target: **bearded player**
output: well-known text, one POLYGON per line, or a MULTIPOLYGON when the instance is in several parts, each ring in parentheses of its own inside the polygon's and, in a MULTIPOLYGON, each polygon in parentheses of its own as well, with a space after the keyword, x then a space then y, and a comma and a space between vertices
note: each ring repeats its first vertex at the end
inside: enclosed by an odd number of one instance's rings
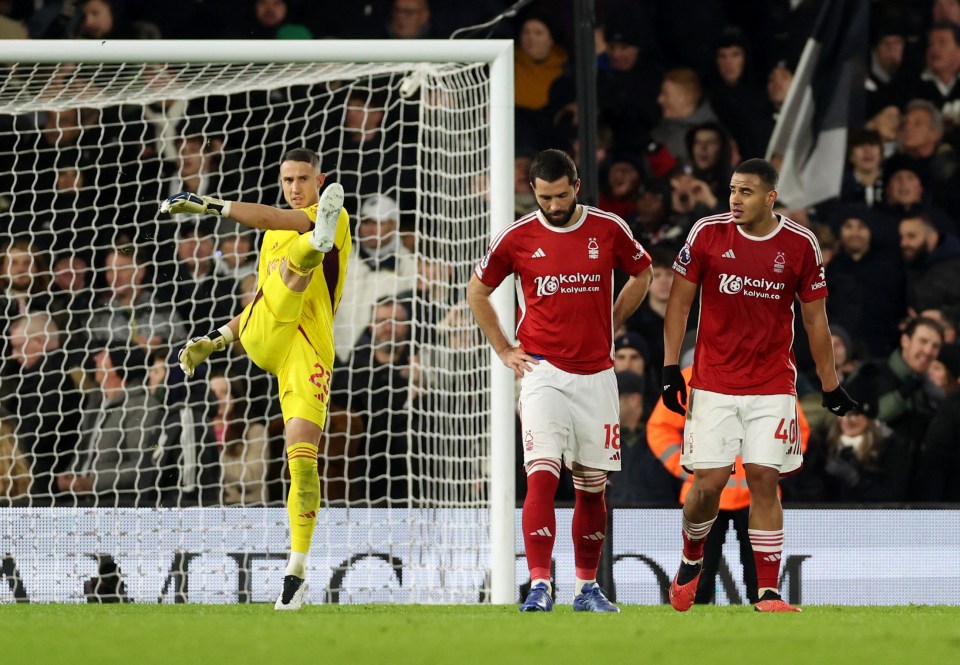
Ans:
POLYGON ((571 470, 576 496, 572 528, 576 570, 574 611, 619 612, 595 581, 606 528, 605 488, 608 472, 620 470, 619 397, 613 366, 613 334, 643 301, 652 278, 651 260, 623 220, 615 215, 576 202, 580 184, 573 160, 561 150, 546 150, 535 157, 529 176, 540 209, 518 220, 495 237, 468 284, 467 300, 486 338, 504 363, 521 381, 520 402, 527 490, 521 518, 532 587, 520 611, 552 611, 551 559, 556 530, 554 501, 563 462, 571 470), (519 345, 509 343, 489 298, 499 283, 514 273, 519 281, 522 314, 516 331, 519 345), (631 276, 613 303, 613 270, 618 267, 631 276))
POLYGON ((257 295, 241 314, 214 332, 192 340, 180 351, 179 362, 185 373, 192 377, 197 366, 214 352, 236 342, 259 367, 277 376, 285 430, 285 440, 291 483, 287 504, 291 535, 291 549, 280 594, 274 606, 278 610, 299 610, 303 602, 306 561, 320 503, 320 488, 317 459, 319 443, 327 415, 330 382, 334 359, 333 318, 341 297, 351 244, 348 215, 342 207, 344 194, 341 185, 331 184, 319 195, 325 180, 316 152, 297 148, 285 154, 280 165, 280 182, 290 211, 253 203, 227 201, 186 193, 178 194, 161 203, 161 212, 207 214, 227 217, 252 228, 265 229, 259 263, 257 295))

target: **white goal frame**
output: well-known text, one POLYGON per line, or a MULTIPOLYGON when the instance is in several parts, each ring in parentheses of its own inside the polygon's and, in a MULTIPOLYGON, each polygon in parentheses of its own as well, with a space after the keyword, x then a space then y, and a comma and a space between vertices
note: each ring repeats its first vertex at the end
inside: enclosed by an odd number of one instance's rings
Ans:
MULTIPOLYGON (((288 41, 200 40, 0 40, 0 62, 51 64, 66 62, 115 64, 120 63, 288 63, 339 62, 459 62, 488 63, 490 68, 489 122, 490 126, 489 163, 490 211, 488 225, 490 237, 513 221, 514 85, 513 40, 345 40, 288 41)), ((505 368, 491 348, 490 376, 491 420, 489 429, 491 458, 489 481, 491 603, 496 604, 513 604, 516 594, 515 565, 515 387, 512 373, 505 368)), ((503 284, 493 295, 493 303, 509 336, 514 334, 515 312, 512 285, 503 284)))

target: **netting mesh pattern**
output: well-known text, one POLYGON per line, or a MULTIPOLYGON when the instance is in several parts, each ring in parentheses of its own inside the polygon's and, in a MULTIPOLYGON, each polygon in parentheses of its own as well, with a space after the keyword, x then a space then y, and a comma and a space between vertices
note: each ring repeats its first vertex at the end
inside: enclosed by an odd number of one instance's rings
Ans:
MULTIPOLYGON (((158 202, 179 190, 281 206, 278 166, 285 151, 302 146, 318 151, 325 174, 345 187, 355 246, 335 327, 337 354, 327 431, 321 446, 320 468, 325 506, 419 508, 402 515, 428 515, 431 508, 485 508, 489 459, 488 356, 463 300, 470 269, 488 241, 489 71, 485 65, 359 64, 349 65, 10 65, 0 79, 0 318, 2 357, 0 393, 0 502, 7 505, 97 507, 281 506, 286 492, 283 429, 274 380, 237 352, 215 356, 189 381, 176 363, 176 352, 190 336, 206 334, 233 318, 255 294, 259 235, 228 220, 161 216, 158 202)), ((474 517, 442 525, 406 519, 400 550, 417 540, 448 548, 434 557, 455 561, 477 547, 486 523, 474 517)))

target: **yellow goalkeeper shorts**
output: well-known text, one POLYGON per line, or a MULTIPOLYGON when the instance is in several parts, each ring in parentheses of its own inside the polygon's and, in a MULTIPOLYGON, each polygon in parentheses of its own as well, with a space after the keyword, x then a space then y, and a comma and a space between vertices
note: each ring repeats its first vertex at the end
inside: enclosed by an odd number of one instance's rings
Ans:
POLYGON ((247 354, 256 365, 277 376, 282 413, 285 423, 294 417, 302 418, 323 427, 326 419, 332 369, 323 364, 316 342, 301 324, 298 314, 304 294, 288 289, 278 271, 270 275, 252 303, 245 307, 240 318, 240 340, 247 354))

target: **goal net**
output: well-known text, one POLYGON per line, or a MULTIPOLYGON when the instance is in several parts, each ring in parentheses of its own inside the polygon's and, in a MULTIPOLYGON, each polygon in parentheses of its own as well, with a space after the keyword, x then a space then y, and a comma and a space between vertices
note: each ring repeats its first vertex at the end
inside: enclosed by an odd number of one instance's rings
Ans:
POLYGON ((227 323, 257 294, 256 269, 261 235, 227 220, 162 216, 158 202, 180 191, 283 206, 278 169, 284 152, 301 146, 318 152, 327 179, 344 185, 355 246, 335 327, 337 357, 319 463, 323 501, 310 556, 311 602, 478 602, 490 599, 494 560, 511 562, 500 588, 512 587, 513 526, 495 524, 512 510, 512 437, 499 443, 510 460, 497 462, 490 429, 494 416, 490 355, 464 303, 465 285, 493 230, 494 206, 511 215, 493 160, 512 151, 512 128, 493 126, 502 116, 492 102, 494 61, 509 51, 501 41, 470 49, 461 44, 419 45, 337 42, 283 48, 232 42, 136 44, 148 54, 98 60, 91 45, 63 42, 54 58, 5 57, 0 87, 0 256, 2 357, 0 475, 3 576, 31 600, 82 601, 100 593, 138 601, 189 602, 269 601, 276 595, 288 546, 284 503, 289 483, 276 381, 237 352, 213 356, 190 380, 175 361, 183 342, 227 323), (509 469, 510 477, 495 479, 494 468, 509 469))

